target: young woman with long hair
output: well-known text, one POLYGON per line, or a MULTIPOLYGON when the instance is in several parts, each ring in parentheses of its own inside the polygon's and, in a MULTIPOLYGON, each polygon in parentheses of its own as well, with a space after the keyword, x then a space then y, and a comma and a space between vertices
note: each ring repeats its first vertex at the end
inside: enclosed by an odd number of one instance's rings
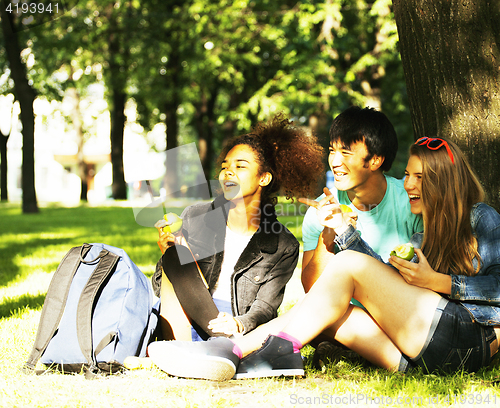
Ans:
POLYGON ((232 139, 225 145, 218 161, 219 171, 218 177, 222 193, 213 202, 196 204, 185 209, 181 217, 183 221, 182 233, 174 234, 159 229, 159 244, 164 254, 158 263, 152 283, 161 298, 161 325, 164 339, 199 340, 214 336, 227 336, 246 333, 277 316, 277 311, 282 301, 286 284, 292 275, 298 260, 299 243, 287 228, 277 220, 275 209, 278 192, 290 197, 315 194, 318 178, 323 174, 322 149, 313 137, 300 128, 294 127, 285 115, 279 113, 268 122, 257 124, 250 133, 232 139), (191 326, 196 330, 193 336, 191 326))
POLYGON ((459 148, 451 142, 437 138, 421 138, 412 146, 406 171, 405 186, 413 213, 423 215, 424 233, 413 236, 417 261, 408 261, 392 256, 387 264, 364 242, 339 209, 331 195, 317 204, 318 216, 324 226, 335 229, 337 246, 343 251, 333 257, 320 277, 300 303, 289 311, 240 339, 216 339, 201 347, 190 347, 181 342, 159 342, 150 344, 154 363, 170 374, 194 378, 229 379, 236 372, 236 378, 303 374, 299 349, 325 330, 337 340, 378 366, 391 370, 405 371, 418 366, 425 372, 465 370, 474 371, 489 364, 498 347, 497 337, 500 332, 500 216, 494 209, 482 202, 484 195, 480 184, 459 148), (350 304, 351 296, 361 302, 366 310, 350 304), (193 368, 195 360, 200 368, 193 368))

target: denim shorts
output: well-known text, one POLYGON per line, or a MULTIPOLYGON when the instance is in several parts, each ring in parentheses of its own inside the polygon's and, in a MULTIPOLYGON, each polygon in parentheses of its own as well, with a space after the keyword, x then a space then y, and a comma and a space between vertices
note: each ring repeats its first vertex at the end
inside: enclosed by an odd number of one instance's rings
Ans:
POLYGON ((441 372, 449 373, 459 370, 474 372, 485 366, 489 365, 491 361, 491 355, 490 344, 497 339, 493 327, 482 325, 475 322, 467 309, 460 304, 442 298, 438 306, 425 344, 419 355, 412 359, 403 354, 399 370, 405 372, 412 368, 421 367, 424 373, 441 372))
MULTIPOLYGON (((214 298, 213 300, 219 312, 224 312, 228 313, 232 315, 232 311, 231 302, 219 299, 214 298)), ((198 333, 194 327, 191 327, 192 341, 203 341, 203 339, 198 333)))

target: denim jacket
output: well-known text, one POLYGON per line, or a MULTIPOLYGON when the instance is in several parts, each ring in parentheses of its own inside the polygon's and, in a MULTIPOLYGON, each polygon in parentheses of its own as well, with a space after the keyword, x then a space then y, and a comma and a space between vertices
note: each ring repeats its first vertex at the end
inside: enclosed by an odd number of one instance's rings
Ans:
MULTIPOLYGON (((260 228, 252 237, 236 263, 234 272, 231 277, 231 303, 233 315, 243 323, 245 333, 276 317, 284 296, 285 286, 291 277, 298 261, 299 251, 299 243, 290 231, 278 221, 273 207, 266 207, 261 216, 260 228)), ((182 215, 183 221, 183 233, 209 286, 209 292, 213 293, 220 275, 223 258, 228 204, 223 196, 218 196, 213 202, 194 205, 186 208, 182 215)), ((157 270, 153 276, 153 287, 158 295, 161 281, 161 258, 157 265, 157 270)))
MULTIPOLYGON (((496 210, 484 203, 477 203, 472 208, 470 217, 473 232, 478 242, 478 251, 481 260, 479 272, 473 276, 450 274, 452 279, 451 292, 449 299, 459 301, 469 312, 477 323, 492 326, 500 325, 500 216, 496 210)), ((335 239, 338 246, 341 250, 349 249, 364 253, 382 261, 381 257, 372 250, 368 244, 361 239, 359 234, 352 226, 347 231, 335 239)), ((412 237, 411 241, 415 248, 420 248, 423 238, 423 234, 419 233, 412 237)), ((477 259, 473 259, 473 265, 477 267, 477 259)), ((415 254, 412 262, 419 261, 415 254)))

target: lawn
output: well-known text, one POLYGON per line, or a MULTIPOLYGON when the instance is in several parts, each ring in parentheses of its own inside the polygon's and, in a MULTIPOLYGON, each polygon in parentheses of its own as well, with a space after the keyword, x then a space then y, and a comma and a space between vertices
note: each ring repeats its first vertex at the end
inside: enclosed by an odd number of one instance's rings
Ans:
MULTIPOLYGON (((67 251, 72 247, 87 242, 101 242, 124 249, 144 273, 150 278, 160 253, 156 243, 156 229, 140 226, 135 221, 133 211, 121 202, 113 206, 94 208, 83 206, 72 208, 52 207, 42 208, 39 214, 23 215, 18 207, 11 204, 0 204, 0 356, 2 364, 0 371, 0 406, 5 407, 185 407, 240 407, 375 406, 500 406, 500 393, 497 385, 500 380, 497 361, 490 367, 475 374, 460 373, 443 376, 427 376, 417 372, 407 375, 393 374, 384 370, 342 361, 321 371, 307 367, 305 378, 284 378, 230 381, 222 383, 173 378, 156 369, 133 371, 120 375, 85 381, 84 376, 54 374, 39 376, 21 374, 19 370, 29 353, 33 343, 43 302, 52 274, 67 251)), ((300 238, 301 211, 293 206, 282 206, 279 211, 287 213, 279 218, 300 238)), ((290 307, 301 294, 300 273, 298 268, 287 289, 284 308, 290 307)), ((302 351, 308 365, 311 360, 313 349, 309 345, 302 351)))

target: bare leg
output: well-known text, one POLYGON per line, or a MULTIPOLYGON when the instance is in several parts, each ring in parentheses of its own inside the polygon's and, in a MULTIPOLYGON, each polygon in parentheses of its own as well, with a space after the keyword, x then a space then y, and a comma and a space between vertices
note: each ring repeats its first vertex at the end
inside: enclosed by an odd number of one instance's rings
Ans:
POLYGON ((348 251, 337 255, 305 297, 288 312, 259 327, 236 341, 245 356, 260 347, 268 335, 284 331, 306 344, 319 334, 324 332, 377 365, 389 369, 395 369, 401 360, 401 351, 410 356, 416 356, 424 345, 436 308, 441 297, 434 292, 407 284, 395 270, 368 256, 358 253, 348 251), (353 296, 369 309, 369 313, 350 304, 350 300, 353 296))
POLYGON ((243 357, 260 348, 270 334, 275 335, 279 333, 293 318, 294 315, 302 301, 299 301, 296 305, 285 313, 256 328, 242 337, 236 338, 234 341, 242 351, 243 357))
POLYGON ((351 297, 357 299, 367 308, 373 319, 401 351, 411 357, 418 355, 424 345, 437 306, 441 297, 435 292, 407 284, 399 274, 392 268, 364 254, 348 251, 335 256, 323 273, 304 298, 299 308, 294 312, 294 316, 282 330, 306 344, 327 328, 337 326, 348 310, 351 297))
POLYGON ((192 337, 191 332, 191 324, 185 314, 181 306, 171 283, 163 272, 162 274, 160 320, 163 338, 166 340, 178 340, 191 341, 192 337))
POLYGON ((401 352, 387 335, 366 311, 354 305, 350 305, 345 315, 333 326, 325 330, 325 333, 357 353, 375 365, 391 370, 397 370, 401 359, 401 352))
MULTIPOLYGON (((401 353, 384 331, 380 327, 366 311, 356 306, 350 305, 345 315, 335 324, 325 329, 323 333, 336 340, 353 350, 374 364, 384 368, 391 369, 397 368, 401 358, 401 353)), ((260 348, 266 339, 270 334, 275 335, 284 329, 286 325, 293 321, 297 311, 301 306, 301 301, 286 313, 258 327, 248 334, 234 341, 242 351, 243 357, 260 348)))
MULTIPOLYGON (((188 259, 193 256, 185 246, 176 246, 167 249, 162 258, 163 275, 161 296, 162 300, 162 316, 168 316, 167 321, 172 328, 172 333, 175 339, 188 340, 185 325, 186 315, 187 320, 191 322, 203 339, 213 336, 220 336, 224 334, 212 332, 208 327, 209 322, 217 317, 219 312, 208 290, 196 263, 193 262, 182 264, 179 258, 188 259), (167 284, 165 294, 168 298, 164 299, 163 283, 166 278, 167 284), (182 316, 179 312, 180 306, 182 310, 182 316), (172 311, 168 310, 171 306, 172 311)), ((168 336, 168 325, 164 323, 162 327, 168 336)))

